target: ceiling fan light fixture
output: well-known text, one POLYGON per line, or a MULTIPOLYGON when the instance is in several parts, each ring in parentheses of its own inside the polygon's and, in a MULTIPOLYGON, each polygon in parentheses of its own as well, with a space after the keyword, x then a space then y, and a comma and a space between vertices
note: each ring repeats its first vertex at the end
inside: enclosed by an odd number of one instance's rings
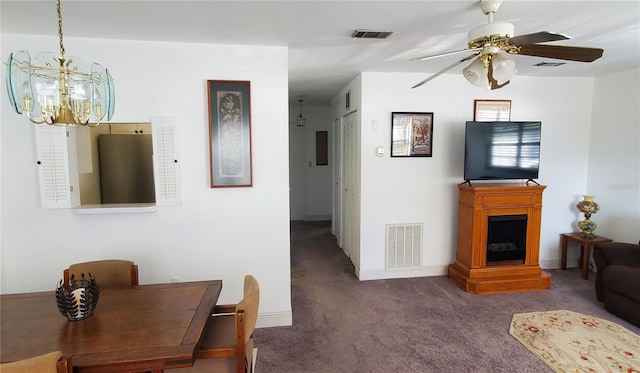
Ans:
POLYGON ((515 28, 513 24, 506 22, 492 22, 494 23, 483 24, 475 27, 468 32, 468 47, 471 49, 484 47, 488 44, 496 43, 514 36, 515 28))
POLYGON ((472 63, 463 69, 463 74, 466 79, 472 84, 479 87, 485 88, 489 86, 488 75, 488 70, 481 58, 476 58, 472 63))
MULTIPOLYGON (((463 70, 464 77, 473 85, 491 90, 499 89, 510 83, 510 79, 517 73, 515 61, 507 57, 508 54, 539 57, 582 62, 592 62, 601 57, 604 51, 600 48, 593 48, 547 45, 541 43, 570 39, 567 35, 546 31, 542 31, 523 35, 515 36, 515 27, 511 22, 493 22, 494 15, 502 4, 502 0, 479 0, 478 4, 488 19, 488 23, 472 28, 468 33, 468 47, 461 50, 447 52, 411 59, 415 60, 423 60, 460 53, 472 53, 467 56, 455 62, 418 83, 411 88, 421 86, 457 66, 474 58, 476 59, 463 70)), ((543 63, 535 66, 551 66, 543 63)))
POLYGON ((487 15, 488 14, 497 12, 499 8, 503 1, 501 0, 481 0, 479 4, 482 10, 483 14, 487 15))
POLYGON ((493 56, 492 62, 493 72, 493 76, 499 85, 501 85, 510 80, 517 72, 516 65, 514 60, 506 57, 503 53, 498 53, 493 56))

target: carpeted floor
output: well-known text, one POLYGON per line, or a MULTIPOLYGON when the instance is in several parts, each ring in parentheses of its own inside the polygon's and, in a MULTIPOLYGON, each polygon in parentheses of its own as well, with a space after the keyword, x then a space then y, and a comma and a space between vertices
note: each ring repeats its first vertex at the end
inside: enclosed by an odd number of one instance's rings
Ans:
POLYGON ((549 368, 509 334, 510 321, 515 313, 564 309, 582 313, 613 321, 638 334, 640 329, 611 314, 596 300, 592 273, 588 281, 581 278, 579 269, 551 270, 552 286, 551 290, 487 295, 468 294, 457 287, 444 276, 370 281, 358 281, 351 262, 337 246, 328 222, 291 222, 291 263, 293 326, 256 329, 254 337, 258 352, 256 371, 260 373, 435 372, 552 372, 549 368))

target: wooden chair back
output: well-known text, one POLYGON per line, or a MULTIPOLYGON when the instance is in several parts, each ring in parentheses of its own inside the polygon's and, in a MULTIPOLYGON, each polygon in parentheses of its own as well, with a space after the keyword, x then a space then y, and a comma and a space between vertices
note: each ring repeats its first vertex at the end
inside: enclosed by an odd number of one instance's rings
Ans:
POLYGON ((0 372, 5 373, 32 373, 36 372, 41 373, 72 373, 72 366, 71 357, 63 357, 62 352, 58 351, 53 352, 13 362, 0 364, 0 372))
POLYGON ((258 282, 253 275, 246 275, 244 279, 244 297, 237 305, 221 305, 216 307, 204 334, 202 344, 197 357, 199 359, 226 358, 235 360, 235 373, 248 373, 252 371, 253 341, 252 336, 256 326, 260 299, 260 291, 258 282))
POLYGON ((71 274, 78 280, 83 273, 87 278, 90 272, 96 279, 96 281, 101 288, 113 288, 133 286, 139 284, 138 273, 138 267, 133 261, 123 260, 115 260, 103 260, 72 264, 69 268, 64 270, 63 279, 65 286, 68 286, 71 274))

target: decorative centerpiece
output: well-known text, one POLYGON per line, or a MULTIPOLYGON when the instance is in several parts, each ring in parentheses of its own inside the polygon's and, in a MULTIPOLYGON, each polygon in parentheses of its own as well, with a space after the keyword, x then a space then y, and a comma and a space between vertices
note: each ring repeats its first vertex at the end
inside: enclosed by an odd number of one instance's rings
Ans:
POLYGON ((56 290, 56 294, 57 306, 61 314, 68 318, 71 321, 75 321, 82 320, 91 316, 97 305, 100 293, 100 289, 95 278, 89 273, 88 280, 82 272, 80 280, 76 280, 72 274, 68 285, 61 280, 56 290))
POLYGON ((596 236, 592 233, 596 228, 596 223, 590 220, 591 215, 597 212, 600 208, 599 204, 594 201, 594 195, 583 195, 583 200, 577 203, 576 208, 584 214, 585 220, 579 221, 578 225, 581 231, 578 235, 585 238, 593 238, 596 236))

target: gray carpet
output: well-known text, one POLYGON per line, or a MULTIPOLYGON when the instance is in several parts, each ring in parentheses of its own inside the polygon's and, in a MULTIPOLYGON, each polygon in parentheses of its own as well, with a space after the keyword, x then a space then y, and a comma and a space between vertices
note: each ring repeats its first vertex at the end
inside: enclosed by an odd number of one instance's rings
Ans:
POLYGON ((607 312, 595 297, 593 273, 588 280, 581 279, 580 269, 551 270, 553 288, 549 290, 487 295, 468 294, 457 287, 446 277, 431 277, 368 281, 360 281, 355 277, 353 265, 338 247, 327 222, 291 222, 291 267, 293 326, 256 329, 254 337, 258 352, 256 369, 257 373, 319 372, 552 372, 549 368, 507 333, 513 313, 566 309, 613 321, 639 334, 640 329, 607 312))

